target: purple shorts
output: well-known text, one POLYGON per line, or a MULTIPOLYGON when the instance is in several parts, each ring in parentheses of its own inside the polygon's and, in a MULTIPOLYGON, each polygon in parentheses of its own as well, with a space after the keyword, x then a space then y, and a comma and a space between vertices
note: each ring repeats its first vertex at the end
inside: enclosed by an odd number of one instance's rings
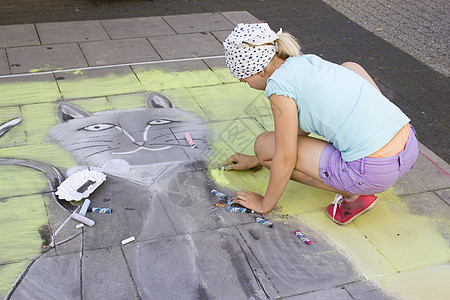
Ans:
POLYGON ((377 158, 367 157, 353 161, 347 162, 343 161, 340 151, 335 148, 332 144, 327 145, 321 153, 319 170, 321 179, 325 184, 343 192, 360 195, 369 195, 382 192, 389 188, 401 177, 410 171, 413 167, 416 161, 419 152, 416 134, 411 124, 410 126, 411 130, 407 142, 405 149, 397 155, 385 158, 377 158))

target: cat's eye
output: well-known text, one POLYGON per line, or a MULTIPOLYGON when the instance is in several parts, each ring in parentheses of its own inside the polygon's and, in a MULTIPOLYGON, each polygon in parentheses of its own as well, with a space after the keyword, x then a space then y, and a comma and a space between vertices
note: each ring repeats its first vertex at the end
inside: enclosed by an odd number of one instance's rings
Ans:
POLYGON ((164 119, 159 119, 157 120, 149 121, 148 124, 151 125, 163 125, 167 124, 172 123, 172 121, 164 119))
POLYGON ((89 131, 100 131, 112 128, 113 127, 115 127, 115 125, 106 123, 98 123, 100 124, 95 124, 84 127, 83 129, 89 131))

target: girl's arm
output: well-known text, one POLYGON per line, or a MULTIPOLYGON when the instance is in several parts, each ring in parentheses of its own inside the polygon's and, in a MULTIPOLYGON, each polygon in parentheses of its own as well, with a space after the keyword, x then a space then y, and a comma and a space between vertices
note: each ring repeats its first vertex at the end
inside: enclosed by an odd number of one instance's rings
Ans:
POLYGON ((273 115, 275 128, 275 152, 272 161, 269 183, 264 197, 261 204, 263 213, 272 210, 282 195, 290 179, 297 161, 297 142, 299 130, 298 129, 298 120, 297 105, 293 99, 283 96, 274 94, 269 97, 273 115))
POLYGON ((240 204, 257 212, 261 212, 265 213, 273 209, 283 193, 289 181, 297 161, 297 141, 299 132, 298 127, 297 105, 293 99, 277 95, 273 95, 269 98, 274 119, 275 127, 275 152, 271 164, 271 169, 269 183, 264 197, 256 193, 248 191, 241 191, 237 192, 234 202, 240 204))

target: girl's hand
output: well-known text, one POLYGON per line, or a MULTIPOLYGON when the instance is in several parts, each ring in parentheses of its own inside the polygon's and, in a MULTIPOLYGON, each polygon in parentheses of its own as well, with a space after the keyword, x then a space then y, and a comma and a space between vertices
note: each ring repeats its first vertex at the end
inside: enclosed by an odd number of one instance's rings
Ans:
POLYGON ((258 160, 255 155, 251 156, 239 153, 235 153, 235 154, 229 157, 225 162, 221 164, 221 167, 224 167, 226 171, 227 170, 246 170, 261 166, 258 160))
MULTIPOLYGON (((262 209, 262 206, 263 196, 259 194, 253 192, 247 191, 238 191, 235 198, 234 197, 233 203, 235 203, 239 204, 256 212, 256 213, 260 213, 262 209)), ((265 213, 265 211, 262 212, 265 213)))

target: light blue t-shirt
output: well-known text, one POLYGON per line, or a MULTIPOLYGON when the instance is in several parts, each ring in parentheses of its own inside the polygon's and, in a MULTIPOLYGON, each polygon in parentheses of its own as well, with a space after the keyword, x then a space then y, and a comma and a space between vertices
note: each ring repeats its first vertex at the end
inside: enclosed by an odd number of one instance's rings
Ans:
POLYGON ((403 112, 386 98, 372 85, 366 80, 354 72, 344 67, 324 60, 315 55, 303 55, 301 56, 288 58, 284 64, 274 72, 268 80, 265 91, 269 98, 272 94, 282 95, 294 99, 298 107, 299 129, 322 136, 336 147, 342 154, 344 161, 353 161, 367 156, 375 152, 388 143, 403 126, 407 124, 410 120, 403 112))

